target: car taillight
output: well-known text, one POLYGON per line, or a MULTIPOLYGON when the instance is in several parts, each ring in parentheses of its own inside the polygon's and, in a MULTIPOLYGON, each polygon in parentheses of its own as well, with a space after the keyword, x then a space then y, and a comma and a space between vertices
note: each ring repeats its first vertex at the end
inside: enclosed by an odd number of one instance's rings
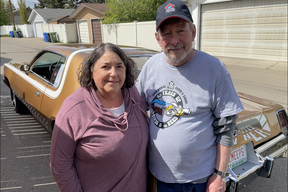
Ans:
POLYGON ((279 123, 283 133, 286 134, 287 134, 288 130, 288 128, 287 124, 288 120, 285 110, 280 110, 282 111, 278 111, 278 117, 279 123))

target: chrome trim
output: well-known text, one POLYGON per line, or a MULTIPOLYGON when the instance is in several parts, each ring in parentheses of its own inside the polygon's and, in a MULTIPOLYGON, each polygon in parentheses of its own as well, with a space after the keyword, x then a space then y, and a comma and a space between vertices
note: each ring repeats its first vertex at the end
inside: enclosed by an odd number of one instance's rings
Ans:
POLYGON ((279 123, 280 128, 283 134, 288 136, 288 117, 285 109, 283 108, 281 109, 276 111, 276 115, 279 123), (283 112, 285 117, 287 126, 286 125, 286 129, 284 132, 281 126, 279 114, 279 112, 283 112))
POLYGON ((274 159, 282 155, 286 152, 287 153, 288 148, 287 139, 285 135, 282 134, 277 136, 277 137, 266 143, 254 150, 254 146, 251 142, 246 144, 247 154, 247 162, 244 163, 232 169, 229 166, 228 170, 231 174, 226 178, 227 184, 227 188, 231 192, 235 192, 252 182, 250 178, 261 177, 269 177, 272 172, 275 160, 274 159), (266 156, 260 156, 263 152, 269 154, 266 156), (241 172, 242 167, 244 170, 244 172, 241 172))
POLYGON ((28 71, 37 77, 41 80, 48 84, 51 84, 51 82, 38 74, 31 70, 28 71))
POLYGON ((286 116, 286 120, 288 118, 286 112, 284 108, 277 110, 276 113, 278 117, 278 113, 281 111, 285 111, 284 112, 286 116))
MULTIPOLYGON (((268 157, 264 158, 267 160, 265 161, 266 163, 270 162, 273 164, 271 165, 270 166, 269 171, 267 173, 266 177, 269 177, 271 175, 274 163, 274 158, 268 157)), ((266 166, 267 168, 267 165, 266 166)))
POLYGON ((242 188, 251 183, 249 182, 244 182, 243 184, 243 180, 246 179, 246 181, 247 181, 246 177, 251 176, 249 175, 255 174, 258 176, 265 177, 269 177, 271 174, 273 167, 274 163, 274 159, 269 157, 268 157, 263 160, 260 161, 261 163, 246 171, 242 174, 239 176, 234 177, 231 175, 226 178, 227 183, 229 183, 228 189, 229 187, 229 192, 235 192, 239 190, 239 185, 241 189, 242 188))
POLYGON ((288 145, 287 144, 281 148, 268 156, 272 157, 270 158, 276 158, 282 155, 286 152, 288 151, 288 145))
POLYGON ((244 145, 246 145, 247 159, 247 161, 240 165, 232 169, 229 166, 228 170, 230 173, 231 177, 232 177, 236 180, 241 180, 243 179, 252 173, 264 166, 265 160, 261 156, 256 153, 255 154, 254 146, 252 142, 250 142, 244 145))
MULTIPOLYGON (((265 151, 272 147, 278 143, 286 139, 286 136, 283 134, 282 134, 278 136, 272 140, 264 144, 256 149, 255 151, 260 154, 265 151)), ((286 142, 286 146, 287 148, 287 144, 286 142)))
POLYGON ((260 164, 252 167, 252 168, 241 174, 239 175, 241 176, 235 176, 237 177, 233 179, 235 180, 239 180, 238 181, 243 179, 245 178, 252 173, 259 169, 263 167, 264 163, 264 161, 263 161, 259 163, 262 163, 260 164))
POLYGON ((39 97, 42 95, 37 91, 36 90, 35 94, 38 98, 39 97))
POLYGON ((130 54, 131 55, 127 55, 132 58, 138 57, 136 58, 145 57, 152 57, 154 55, 138 55, 140 54, 136 55, 130 54))

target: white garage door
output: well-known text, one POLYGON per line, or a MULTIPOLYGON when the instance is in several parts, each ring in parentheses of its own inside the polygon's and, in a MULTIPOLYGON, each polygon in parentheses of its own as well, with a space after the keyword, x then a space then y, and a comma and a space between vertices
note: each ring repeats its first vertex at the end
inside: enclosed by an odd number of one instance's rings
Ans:
POLYGON ((287 61, 287 0, 243 0, 239 1, 234 1, 201 5, 201 23, 200 50, 204 51, 215 56, 236 57, 241 58, 262 59, 283 61, 287 61))
POLYGON ((79 43, 89 43, 89 36, 88 27, 87 20, 82 20, 84 21, 78 21, 79 36, 80 40, 79 38, 79 43))
POLYGON ((35 33, 36 31, 35 37, 43 37, 44 38, 43 34, 43 30, 42 27, 43 23, 42 22, 40 23, 34 23, 35 29, 35 33))

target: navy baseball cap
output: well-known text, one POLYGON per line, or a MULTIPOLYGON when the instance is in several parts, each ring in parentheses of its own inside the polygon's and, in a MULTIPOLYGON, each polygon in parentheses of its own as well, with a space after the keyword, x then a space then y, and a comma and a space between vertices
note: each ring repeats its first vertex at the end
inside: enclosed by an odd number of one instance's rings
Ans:
POLYGON ((163 4, 157 9, 156 22, 156 30, 157 32, 159 28, 162 23, 166 20, 170 18, 179 18, 184 20, 187 22, 193 21, 191 14, 188 8, 184 2, 180 0, 169 0, 163 4))

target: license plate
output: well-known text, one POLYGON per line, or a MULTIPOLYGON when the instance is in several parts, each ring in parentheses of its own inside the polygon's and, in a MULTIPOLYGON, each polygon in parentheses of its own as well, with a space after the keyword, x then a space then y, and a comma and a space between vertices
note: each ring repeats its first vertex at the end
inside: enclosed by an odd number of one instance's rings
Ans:
POLYGON ((232 152, 230 158, 229 165, 232 169, 242 164, 247 161, 247 156, 246 145, 242 145, 242 146, 236 148, 232 150, 232 152))

